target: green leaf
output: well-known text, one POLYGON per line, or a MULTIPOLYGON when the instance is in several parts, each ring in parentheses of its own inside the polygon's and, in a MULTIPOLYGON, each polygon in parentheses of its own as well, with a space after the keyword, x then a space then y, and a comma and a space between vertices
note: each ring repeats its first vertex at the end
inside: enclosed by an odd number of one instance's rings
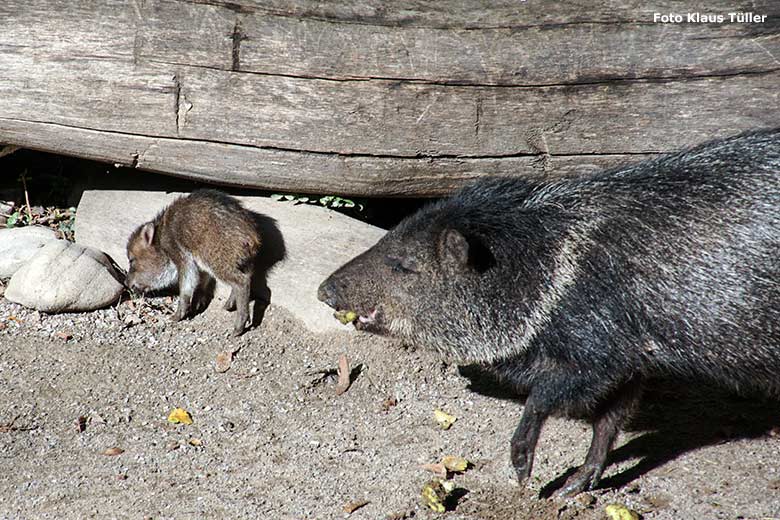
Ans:
POLYGON ((15 227, 18 221, 19 217, 19 213, 18 211, 13 213, 7 218, 6 225, 7 228, 11 228, 15 227))

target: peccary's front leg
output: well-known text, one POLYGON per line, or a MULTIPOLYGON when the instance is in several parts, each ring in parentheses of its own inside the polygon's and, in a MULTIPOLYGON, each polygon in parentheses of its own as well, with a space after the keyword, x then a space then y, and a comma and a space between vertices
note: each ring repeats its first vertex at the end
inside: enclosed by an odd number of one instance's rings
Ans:
POLYGON ((511 442, 511 458, 518 480, 522 484, 528 479, 531 473, 536 445, 543 425, 550 412, 536 398, 533 392, 527 397, 521 420, 513 435, 511 442))
POLYGON ((230 294, 223 308, 227 311, 231 312, 236 310, 236 290, 232 288, 230 294))
POLYGON ((596 487, 605 468, 608 455, 622 425, 633 410, 641 395, 640 386, 636 384, 630 384, 621 390, 609 408, 592 423, 593 432, 592 441, 584 463, 575 474, 570 477, 562 488, 556 493, 560 496, 570 497, 579 493, 596 487))
POLYGON ((178 272, 179 298, 177 309, 172 319, 175 321, 179 321, 185 318, 189 315, 192 303, 194 293, 200 282, 200 273, 194 260, 190 257, 185 257, 180 261, 176 261, 178 272))

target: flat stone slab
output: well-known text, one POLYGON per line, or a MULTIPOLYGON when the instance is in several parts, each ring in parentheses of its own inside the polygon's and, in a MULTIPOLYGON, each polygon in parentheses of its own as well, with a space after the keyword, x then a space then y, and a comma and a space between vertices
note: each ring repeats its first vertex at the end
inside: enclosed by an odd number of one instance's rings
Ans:
POLYGON ((88 311, 102 308, 116 301, 124 289, 120 277, 105 254, 96 249, 62 240, 47 241, 11 278, 4 295, 8 300, 37 310, 51 313, 88 311))
MULTIPOLYGON (((336 269, 377 242, 385 234, 384 230, 322 207, 275 201, 267 197, 242 196, 238 198, 246 208, 275 219, 284 240, 287 258, 274 266, 267 279, 271 294, 271 302, 289 310, 313 332, 354 329, 343 325, 333 318, 333 310, 317 300, 317 289, 320 283, 336 269)), ((77 243, 91 246, 106 252, 122 268, 127 269, 126 242, 131 232, 139 225, 150 220, 172 201, 185 194, 162 191, 152 191, 147 186, 138 190, 87 190, 83 194, 77 210, 75 233, 77 243)), ((229 293, 224 285, 218 283, 214 301, 208 309, 219 309, 229 293)))
POLYGON ((0 229, 0 279, 9 278, 47 243, 58 239, 55 231, 49 228, 41 226, 27 226, 18 228, 0 229))

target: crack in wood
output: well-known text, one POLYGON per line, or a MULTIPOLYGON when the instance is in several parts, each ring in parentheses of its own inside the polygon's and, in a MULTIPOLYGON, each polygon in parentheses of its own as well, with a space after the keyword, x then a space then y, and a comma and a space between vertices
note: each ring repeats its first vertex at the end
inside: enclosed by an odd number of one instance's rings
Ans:
POLYGON ((483 103, 482 96, 478 95, 476 100, 475 107, 475 115, 474 132, 475 139, 478 143, 480 139, 481 123, 481 119, 483 111, 483 103))
POLYGON ((419 78, 372 76, 354 76, 332 77, 303 74, 293 74, 247 70, 227 69, 219 67, 181 62, 175 62, 164 60, 148 60, 149 63, 176 66, 182 66, 212 70, 270 77, 279 77, 295 79, 335 82, 387 82, 450 87, 475 88, 497 88, 514 89, 552 88, 644 83, 664 83, 704 81, 710 79, 724 79, 742 76, 751 76, 770 75, 780 71, 780 67, 762 70, 744 70, 729 72, 692 75, 665 76, 617 77, 591 78, 566 82, 544 83, 481 83, 456 80, 450 81, 419 78))
MULTIPOLYGON (((77 126, 48 121, 40 121, 25 119, 0 117, 0 122, 5 121, 34 124, 47 125, 69 129, 97 132, 112 135, 152 139, 159 141, 164 141, 217 144, 240 148, 296 153, 308 155, 351 158, 383 159, 416 161, 425 160, 487 160, 540 157, 545 152, 540 152, 536 149, 532 152, 518 152, 503 154, 439 154, 420 152, 413 155, 403 155, 342 152, 300 149, 267 145, 255 145, 210 139, 161 136, 77 126)), ((551 154, 546 154, 552 157, 601 157, 644 156, 654 154, 667 153, 674 150, 644 150, 642 151, 596 152, 575 152, 551 154)), ((25 143, 10 143, 23 145, 25 143)), ((5 136, 6 141, 10 140, 5 136)))
POLYGON ((642 20, 635 18, 628 18, 604 20, 577 20, 569 22, 548 22, 536 24, 498 24, 475 27, 458 24, 429 24, 412 22, 402 19, 395 21, 384 20, 379 16, 363 16, 362 20, 335 16, 331 17, 314 14, 310 12, 292 11, 286 11, 282 9, 257 6, 242 5, 235 2, 216 0, 181 0, 186 3, 224 8, 237 13, 246 14, 258 13, 285 18, 292 18, 344 25, 352 25, 387 28, 405 28, 418 29, 472 31, 489 31, 502 30, 513 31, 529 29, 544 29, 573 26, 588 25, 653 25, 652 20, 642 20))
POLYGON ((178 74, 173 76, 174 88, 174 110, 176 126, 176 131, 177 137, 180 133, 180 131, 182 124, 182 116, 180 108, 181 100, 181 83, 178 74))
POLYGON ((241 43, 246 37, 242 29, 240 16, 236 18, 236 19, 231 37, 232 43, 232 61, 231 70, 235 72, 240 72, 240 63, 241 43))

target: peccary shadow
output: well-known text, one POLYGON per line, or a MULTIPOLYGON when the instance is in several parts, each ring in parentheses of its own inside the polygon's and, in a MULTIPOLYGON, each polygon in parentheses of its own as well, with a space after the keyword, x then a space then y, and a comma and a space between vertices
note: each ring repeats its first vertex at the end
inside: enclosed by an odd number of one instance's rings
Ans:
MULTIPOLYGON (((601 481, 598 488, 621 488, 639 477, 687 452, 732 440, 762 437, 774 427, 780 426, 780 401, 760 396, 740 395, 702 383, 687 383, 662 379, 647 381, 642 399, 632 418, 623 430, 627 432, 643 432, 639 435, 613 449, 608 459, 606 474, 612 464, 638 459, 634 465, 601 481)), ((470 380, 469 390, 491 397, 521 402, 525 397, 477 365, 460 366, 460 374, 470 380)), ((540 490, 540 497, 549 498, 577 469, 572 467, 540 490)))
POLYGON ((251 212, 262 240, 262 244, 259 253, 255 259, 251 292, 254 303, 251 322, 251 327, 256 327, 261 324, 268 306, 271 300, 271 291, 267 283, 268 274, 275 265, 286 257, 286 249, 283 237, 275 219, 262 214, 251 212))
POLYGON ((644 474, 685 453, 700 448, 739 439, 749 439, 763 437, 773 428, 780 425, 780 401, 769 399, 762 395, 740 395, 706 384, 686 384, 665 380, 654 380, 647 383, 645 395, 637 411, 627 425, 624 431, 644 433, 613 449, 608 460, 608 465, 638 458, 638 462, 625 470, 602 480, 599 487, 608 488, 622 487, 644 474))

